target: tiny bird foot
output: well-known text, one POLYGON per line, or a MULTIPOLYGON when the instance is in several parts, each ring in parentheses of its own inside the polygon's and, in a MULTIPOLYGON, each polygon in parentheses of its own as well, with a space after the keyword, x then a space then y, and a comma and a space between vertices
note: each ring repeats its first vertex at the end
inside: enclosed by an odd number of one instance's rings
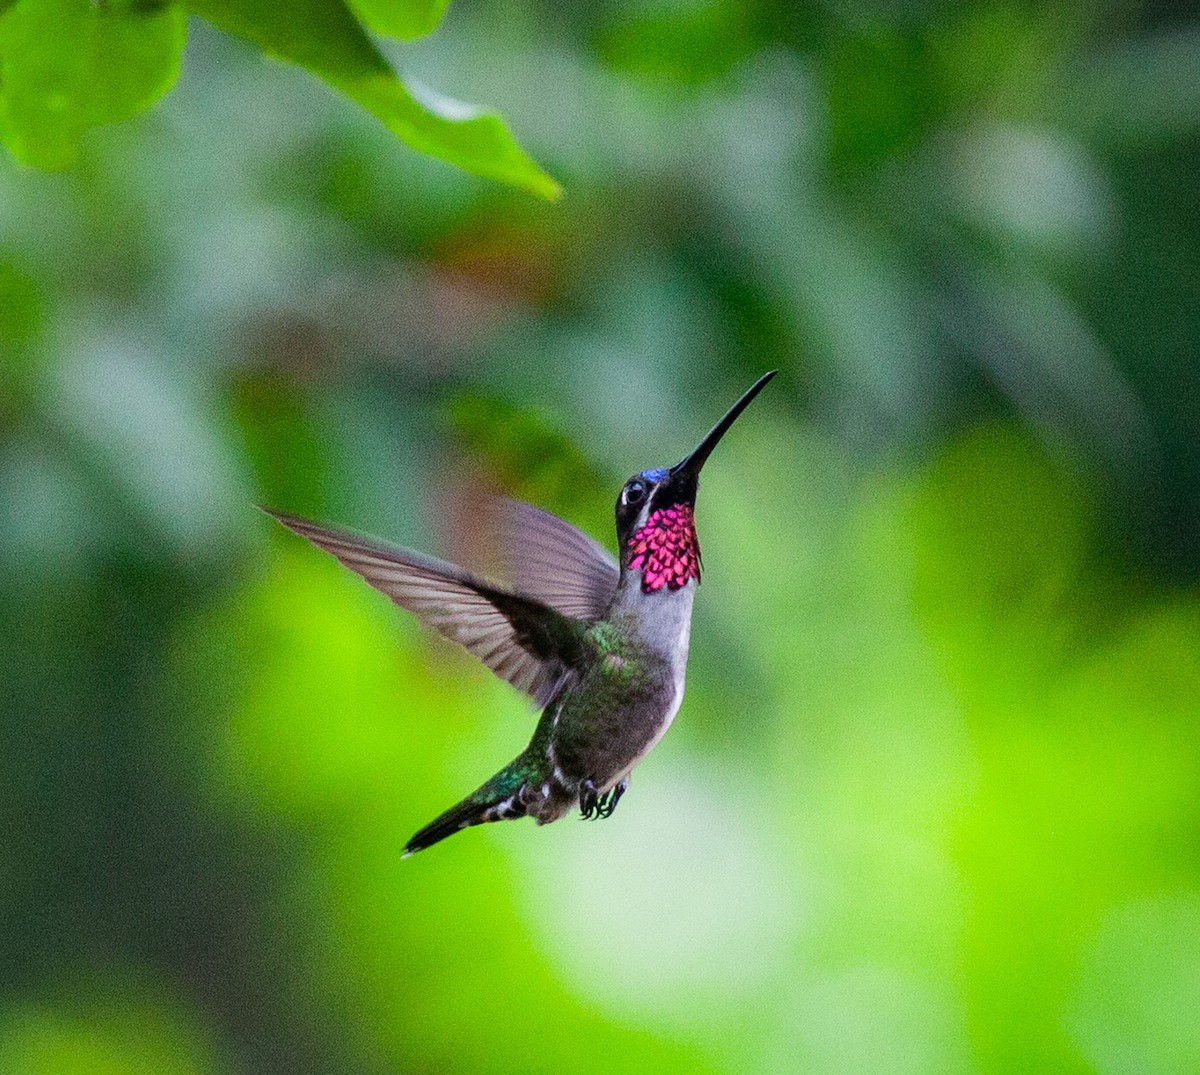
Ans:
POLYGON ((582 782, 579 792, 579 805, 583 819, 591 819, 597 815, 599 800, 599 795, 592 781, 589 779, 582 782))
POLYGON ((607 793, 601 806, 602 813, 599 816, 606 818, 610 816, 614 811, 619 801, 624 794, 628 787, 628 779, 622 779, 607 793))
POLYGON ((580 787, 579 802, 582 816, 586 819, 597 819, 610 817, 628 786, 628 781, 623 779, 603 794, 599 793, 591 780, 585 780, 580 787))

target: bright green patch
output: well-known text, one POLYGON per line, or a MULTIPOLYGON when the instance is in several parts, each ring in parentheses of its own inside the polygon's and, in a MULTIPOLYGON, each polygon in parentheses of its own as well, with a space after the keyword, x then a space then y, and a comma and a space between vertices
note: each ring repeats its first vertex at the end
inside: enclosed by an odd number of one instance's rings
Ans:
POLYGON ((79 137, 92 126, 124 120, 147 107, 167 91, 177 78, 186 32, 184 12, 170 5, 152 8, 90 3, 85 0, 18 0, 0 18, 0 136, 16 159, 47 169, 72 165, 79 137))
POLYGON ((440 21, 448 5, 448 0, 351 0, 351 5, 361 22, 373 32, 401 39, 417 38, 431 32, 440 21))

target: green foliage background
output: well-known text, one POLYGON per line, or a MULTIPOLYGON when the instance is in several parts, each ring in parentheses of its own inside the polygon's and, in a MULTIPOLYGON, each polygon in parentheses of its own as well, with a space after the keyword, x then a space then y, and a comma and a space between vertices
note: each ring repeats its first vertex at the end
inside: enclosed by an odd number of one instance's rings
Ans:
POLYGON ((68 0, 6 0, 0 6, 0 138, 17 159, 49 169, 73 164, 80 138, 92 126, 128 119, 168 91, 178 76, 189 12, 261 49, 263 54, 300 66, 355 101, 411 146, 435 157, 554 199, 560 187, 520 150, 499 118, 438 94, 417 91, 400 80, 370 37, 370 30, 402 39, 419 37, 436 27, 447 0, 294 0, 286 5, 268 0, 68 0))
POLYGON ((213 0, 186 6, 16 0, 0 21, 0 222, 0 1073, 574 1072, 1192 1073, 1200 1069, 1200 381, 1195 356, 1200 330, 1200 22, 1171 5, 650 0, 583 4, 456 0, 435 32, 440 3, 418 24, 389 21, 418 5, 340 4, 342 38, 317 0, 295 9, 213 0), (630 471, 676 460, 756 374, 783 370, 707 467, 698 512, 706 556, 684 709, 608 822, 485 826, 402 864, 403 840, 519 750, 533 725, 520 698, 252 508, 259 501, 454 555, 462 497, 495 486, 559 512, 611 543, 611 500, 630 471), (494 105, 530 157, 491 119, 458 159, 506 187, 410 151, 393 136, 456 162, 436 135, 459 114, 419 86, 494 105), (512 168, 480 167, 490 145, 512 168))

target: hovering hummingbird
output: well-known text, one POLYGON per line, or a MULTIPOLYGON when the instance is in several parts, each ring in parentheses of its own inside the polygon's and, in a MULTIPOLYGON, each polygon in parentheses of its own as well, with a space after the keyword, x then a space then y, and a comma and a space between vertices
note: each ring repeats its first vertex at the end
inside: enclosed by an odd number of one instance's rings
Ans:
POLYGON ((688 455, 673 467, 640 471, 624 483, 615 506, 620 561, 567 522, 527 504, 506 501, 513 537, 513 586, 497 585, 448 562, 273 511, 275 519, 333 556, 390 599, 476 656, 498 675, 531 697, 542 712, 529 746, 490 780, 415 834, 405 845, 405 858, 473 824, 531 816, 539 825, 554 821, 578 807, 585 818, 608 818, 628 787, 630 772, 666 732, 682 702, 694 591, 700 580, 700 548, 693 519, 699 474, 714 447, 777 370, 760 376, 688 455))

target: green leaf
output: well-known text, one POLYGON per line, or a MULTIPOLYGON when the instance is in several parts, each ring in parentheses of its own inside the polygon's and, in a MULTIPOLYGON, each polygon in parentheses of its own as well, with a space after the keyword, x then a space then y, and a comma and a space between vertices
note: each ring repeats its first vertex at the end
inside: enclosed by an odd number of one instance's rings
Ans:
POLYGON ((448 0, 349 0, 360 21, 373 32, 401 39, 410 39, 420 37, 431 32, 440 21, 448 5, 448 0))
POLYGON ((479 175, 497 179, 550 199, 557 198, 562 190, 517 144, 499 116, 481 112, 459 102, 408 89, 394 74, 343 0, 299 0, 285 5, 272 0, 188 0, 188 8, 220 29, 249 40, 269 54, 309 70, 376 116, 386 127, 413 148, 479 175))
POLYGON ((48 169, 72 164, 79 136, 91 126, 127 119, 165 93, 176 80, 186 36, 184 12, 170 5, 127 5, 92 3, 87 0, 17 0, 0 15, 0 135, 15 158, 48 169))

